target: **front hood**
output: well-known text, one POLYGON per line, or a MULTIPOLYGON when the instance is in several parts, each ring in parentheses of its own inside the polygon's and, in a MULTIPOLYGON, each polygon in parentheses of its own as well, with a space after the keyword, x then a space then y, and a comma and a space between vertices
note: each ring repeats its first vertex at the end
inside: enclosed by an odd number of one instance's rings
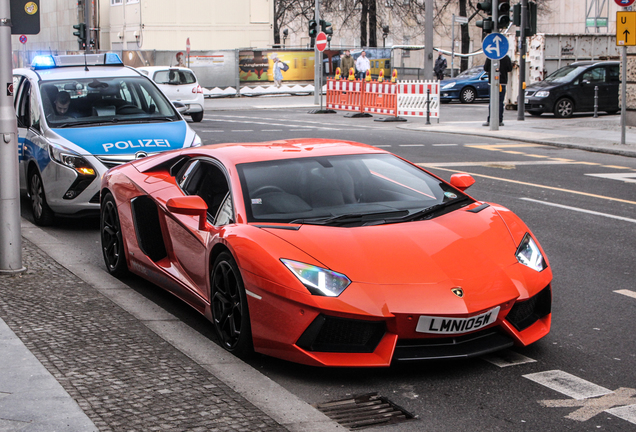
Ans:
POLYGON ((541 82, 534 83, 528 86, 527 85, 526 91, 550 90, 559 86, 563 84, 564 83, 556 83, 552 82, 540 81, 541 82))
POLYGON ((114 125, 71 128, 56 128, 51 131, 81 148, 80 154, 107 155, 117 155, 134 154, 140 151, 151 153, 183 148, 186 138, 188 126, 184 120, 172 122, 158 123, 114 125))
POLYGON ((506 225, 491 206, 478 213, 472 213, 465 210, 458 210, 431 220, 374 226, 350 228, 304 225, 298 230, 267 229, 273 234, 292 244, 323 264, 327 268, 344 274, 354 282, 369 284, 403 285, 408 284, 438 284, 445 281, 459 282, 486 278, 517 262, 515 255, 516 247, 506 225))

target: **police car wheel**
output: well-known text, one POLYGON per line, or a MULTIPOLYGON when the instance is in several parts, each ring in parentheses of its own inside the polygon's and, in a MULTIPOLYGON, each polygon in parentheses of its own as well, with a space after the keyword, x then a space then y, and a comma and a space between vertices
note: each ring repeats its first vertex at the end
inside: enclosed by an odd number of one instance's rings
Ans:
POLYGON ((29 173, 29 192, 31 203, 33 216, 35 224, 41 226, 48 226, 53 223, 54 215, 47 203, 42 181, 38 171, 33 167, 29 173))
POLYGON ((124 276, 128 271, 122 237, 121 228, 116 204, 112 193, 106 193, 101 203, 100 222, 101 241, 104 260, 108 271, 112 275, 116 277, 124 276))
POLYGON ((203 118, 204 114, 204 112, 202 111, 200 112, 199 112, 191 114, 191 118, 193 122, 201 122, 203 118))

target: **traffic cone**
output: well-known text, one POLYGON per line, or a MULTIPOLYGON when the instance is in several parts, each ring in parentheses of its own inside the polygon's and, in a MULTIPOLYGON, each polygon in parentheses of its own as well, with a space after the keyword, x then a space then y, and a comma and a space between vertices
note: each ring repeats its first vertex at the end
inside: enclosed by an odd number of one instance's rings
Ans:
POLYGON ((341 78, 341 72, 340 67, 337 67, 336 70, 335 76, 335 80, 340 80, 341 78))
POLYGON ((354 68, 350 68, 349 73, 348 80, 350 81, 354 81, 355 79, 355 73, 354 68))

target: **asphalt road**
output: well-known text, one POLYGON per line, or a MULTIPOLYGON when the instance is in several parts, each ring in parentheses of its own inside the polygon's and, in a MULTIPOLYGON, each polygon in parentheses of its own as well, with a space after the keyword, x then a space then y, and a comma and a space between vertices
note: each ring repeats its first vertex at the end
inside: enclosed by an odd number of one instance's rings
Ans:
MULTIPOLYGON (((385 369, 314 369, 262 356, 256 356, 248 363, 312 405, 375 391, 416 416, 415 420, 373 430, 422 430, 441 431, 474 430, 500 431, 593 430, 627 431, 636 429, 636 332, 636 250, 636 185, 621 179, 620 175, 636 173, 636 159, 632 158, 466 136, 400 130, 396 123, 382 123, 367 119, 344 118, 342 114, 313 116, 302 109, 207 112, 202 123, 190 123, 206 143, 261 141, 300 137, 317 137, 353 140, 381 147, 422 165, 446 179, 456 172, 470 172, 478 182, 467 191, 476 199, 499 203, 513 210, 531 227, 547 254, 553 271, 553 321, 551 333, 537 344, 477 360, 401 365, 385 369)), ((76 254, 78 261, 99 265, 102 261, 97 220, 64 220, 45 231, 67 242, 69 254, 76 254)), ((125 282, 208 337, 214 338, 206 321, 171 296, 139 278, 131 277, 125 282)), ((487 114, 487 104, 463 105, 443 105, 444 119, 481 122, 487 114)), ((23 215, 30 220, 28 206, 23 203, 23 215)))

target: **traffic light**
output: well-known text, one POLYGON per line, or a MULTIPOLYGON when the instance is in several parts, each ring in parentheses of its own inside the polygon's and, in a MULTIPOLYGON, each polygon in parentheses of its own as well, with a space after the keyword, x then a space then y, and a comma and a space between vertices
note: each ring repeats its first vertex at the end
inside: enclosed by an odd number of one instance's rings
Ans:
POLYGON ((507 28, 510 23, 510 0, 499 0, 498 6, 497 23, 497 29, 503 29, 507 28))
POLYGON ((309 21, 309 35, 313 40, 317 35, 317 22, 313 19, 309 21))
POLYGON ((80 23, 76 25, 73 25, 73 28, 77 30, 72 34, 78 38, 78 42, 82 48, 83 47, 84 47, 86 43, 86 27, 85 23, 80 23))
POLYGON ((328 36, 333 34, 332 24, 331 23, 321 19, 320 22, 321 31, 325 33, 328 36))
POLYGON ((477 9, 485 12, 488 16, 482 20, 476 21, 476 26, 482 28, 482 40, 488 34, 490 34, 493 30, 494 26, 492 18, 492 2, 488 0, 486 1, 482 1, 477 3, 477 9))
MULTIPOLYGON (((528 9, 527 24, 525 34, 526 37, 532 36, 536 34, 537 16, 537 6, 535 2, 528 2, 528 9)), ((514 4, 513 11, 513 24, 520 27, 521 25, 521 4, 514 4)))

